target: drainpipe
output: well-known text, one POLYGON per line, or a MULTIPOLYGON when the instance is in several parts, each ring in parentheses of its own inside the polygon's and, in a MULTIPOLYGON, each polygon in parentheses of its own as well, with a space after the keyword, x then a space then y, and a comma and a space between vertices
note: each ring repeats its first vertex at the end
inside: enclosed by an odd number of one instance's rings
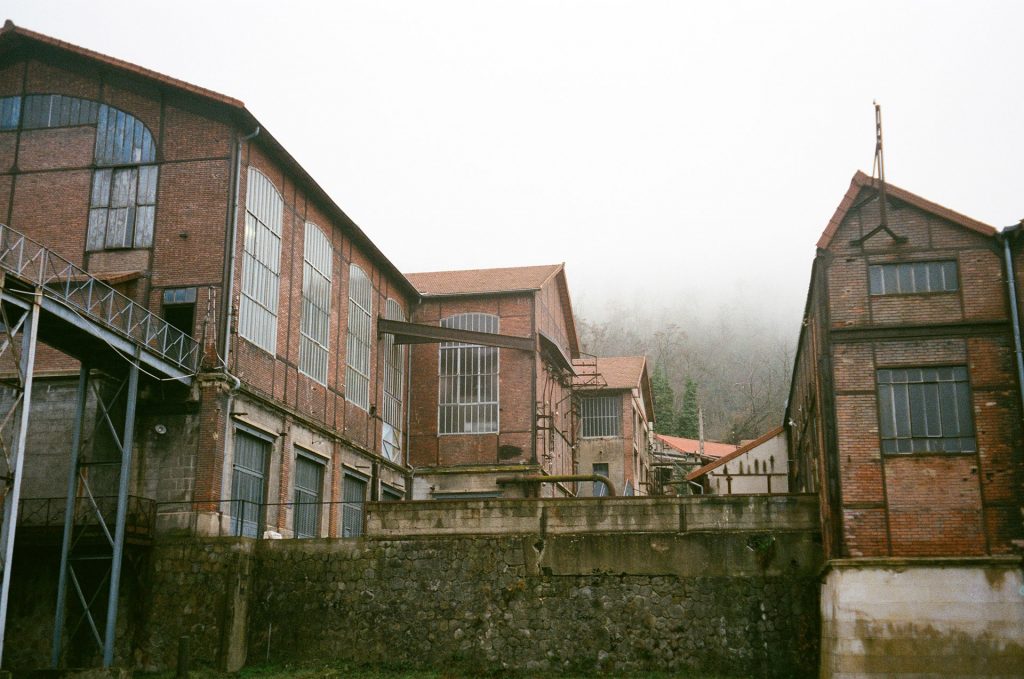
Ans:
POLYGON ((238 139, 236 144, 235 165, 235 190, 233 203, 231 232, 228 255, 227 271, 226 320, 224 331, 223 353, 224 369, 228 370, 228 362, 231 343, 231 330, 233 325, 234 315, 233 303, 235 258, 237 243, 242 157, 242 147, 243 143, 256 137, 262 129, 258 125, 253 132, 238 139))
POLYGON ((1007 278, 1007 288, 1009 297, 1011 317, 1013 332, 1018 381, 1021 399, 1021 406, 1024 410, 1024 354, 1022 350, 1021 330, 1016 289, 1016 283, 1010 243, 1010 236, 1019 231, 1024 223, 1023 219, 1021 224, 1004 228, 1002 232, 1002 237, 1007 278))

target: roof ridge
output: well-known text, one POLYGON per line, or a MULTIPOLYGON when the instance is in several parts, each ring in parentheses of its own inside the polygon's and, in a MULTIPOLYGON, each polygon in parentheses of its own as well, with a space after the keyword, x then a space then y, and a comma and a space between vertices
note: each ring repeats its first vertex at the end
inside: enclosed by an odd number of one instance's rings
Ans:
MULTIPOLYGON (((992 226, 922 197, 912 192, 887 182, 885 186, 887 195, 912 205, 970 230, 986 236, 993 236, 999 231, 992 226)), ((875 188, 878 180, 857 169, 851 180, 850 186, 825 228, 817 243, 818 249, 828 249, 834 236, 863 188, 875 188)))
POLYGON ((192 94, 214 100, 233 107, 245 109, 245 104, 240 100, 230 96, 121 59, 16 25, 8 18, 0 30, 0 36, 8 34, 22 36, 29 39, 106 63, 106 64, 140 76, 152 79, 188 92, 192 94))

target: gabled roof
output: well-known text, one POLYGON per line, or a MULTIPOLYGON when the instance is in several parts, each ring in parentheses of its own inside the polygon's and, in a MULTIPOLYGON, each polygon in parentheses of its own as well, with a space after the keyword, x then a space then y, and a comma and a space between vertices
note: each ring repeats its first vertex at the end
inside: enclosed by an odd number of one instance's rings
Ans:
MULTIPOLYGON (((896 199, 986 236, 993 236, 998 232, 995 228, 925 199, 915 194, 886 182, 886 192, 889 197, 896 199)), ((879 189, 879 181, 858 170, 853 177, 850 186, 817 243, 818 249, 827 249, 831 243, 832 239, 861 192, 864 188, 879 189)))
MULTIPOLYGON (((592 371, 588 370, 583 376, 601 375, 603 382, 588 384, 580 383, 577 387, 585 389, 631 389, 639 387, 646 364, 646 358, 642 356, 621 356, 619 357, 595 357, 594 362, 594 367, 592 371)), ((589 362, 582 360, 574 360, 574 366, 589 366, 589 362)))
POLYGON ((569 359, 579 355, 579 343, 564 264, 558 264, 482 269, 473 269, 449 271, 409 273, 404 275, 418 291, 422 298, 436 298, 518 293, 532 293, 538 291, 550 281, 555 281, 563 310, 569 344, 569 359))
POLYGON ((596 357, 592 367, 589 361, 576 359, 573 363, 578 375, 575 386, 577 389, 589 391, 608 390, 626 390, 639 389, 644 403, 647 419, 653 421, 654 412, 653 399, 647 368, 647 359, 643 356, 622 356, 620 357, 596 357), (594 382, 594 376, 599 376, 598 380, 594 382))
POLYGON ((770 431, 727 454, 714 461, 695 470, 686 475, 686 480, 690 481, 704 475, 718 467, 724 465, 781 434, 785 428, 781 426, 770 431))
POLYGON ((563 268, 562 264, 547 265, 433 272, 407 273, 406 277, 419 291, 422 297, 470 295, 536 291, 563 268))
MULTIPOLYGON (((655 436, 666 445, 680 452, 684 453, 697 454, 700 448, 700 440, 656 434, 655 436)), ((731 453, 737 449, 736 445, 704 440, 704 456, 709 457, 722 457, 731 453)))
POLYGON ((362 230, 334 201, 330 196, 247 108, 242 101, 92 50, 17 26, 8 19, 0 30, 0 57, 21 47, 34 45, 93 62, 128 76, 141 79, 170 90, 214 104, 236 125, 247 132, 260 130, 253 142, 260 144, 293 175, 297 182, 306 188, 340 224, 351 238, 385 271, 410 294, 415 295, 416 291, 405 277, 362 230))

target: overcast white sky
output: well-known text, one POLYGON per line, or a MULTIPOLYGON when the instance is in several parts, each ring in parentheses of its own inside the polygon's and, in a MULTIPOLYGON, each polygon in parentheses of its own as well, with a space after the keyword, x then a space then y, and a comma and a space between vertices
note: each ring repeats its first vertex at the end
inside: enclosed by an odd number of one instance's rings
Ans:
POLYGON ((662 308, 680 300, 717 300, 748 295, 760 309, 797 323, 817 239, 858 168, 870 173, 874 142, 873 98, 883 103, 887 180, 999 228, 1024 218, 1024 3, 998 2, 711 2, 597 1, 225 2, 83 2, 8 0, 0 11, 17 24, 240 98, 402 270, 417 271, 566 262, 578 311, 596 318, 613 302, 662 308))

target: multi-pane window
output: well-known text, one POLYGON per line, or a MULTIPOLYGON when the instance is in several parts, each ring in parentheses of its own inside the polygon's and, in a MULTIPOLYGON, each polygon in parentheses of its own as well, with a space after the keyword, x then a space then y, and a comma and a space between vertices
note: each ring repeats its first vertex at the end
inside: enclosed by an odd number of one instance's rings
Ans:
POLYGON ((254 537, 258 536, 265 502, 266 484, 266 471, 271 445, 269 441, 241 430, 236 429, 234 433, 233 465, 231 505, 232 529, 233 534, 254 537))
POLYGON ((937 292, 950 292, 958 290, 957 261, 946 261, 916 262, 870 265, 869 269, 870 291, 872 295, 882 295, 937 292))
POLYGON ((277 318, 280 270, 281 228, 283 212, 283 200, 271 181, 254 168, 250 168, 248 175, 241 297, 239 312, 239 334, 261 348, 272 353, 276 351, 277 318))
POLYGON ((369 381, 371 360, 372 304, 373 290, 370 280, 359 266, 350 264, 349 289, 348 329, 346 348, 346 372, 345 391, 346 399, 365 410, 369 410, 369 381))
POLYGON ((14 130, 18 128, 21 108, 21 96, 0 97, 0 130, 14 130))
MULTIPOLYGON (((105 110, 108 117, 111 109, 107 106, 94 101, 57 94, 46 94, 42 95, 29 95, 24 98, 21 125, 23 129, 40 129, 97 124, 100 109, 105 110)), ((140 132, 140 138, 148 132, 144 127, 140 132)), ((12 121, 17 125, 17 118, 12 121)))
POLYGON ((942 452, 972 452, 976 450, 976 443, 967 370, 964 366, 931 368, 885 369, 877 371, 881 448, 884 453, 942 452))
MULTIPOLYGON (((402 402, 404 382, 404 364, 405 352, 402 346, 396 344, 393 335, 388 334, 384 336, 384 376, 382 408, 382 451, 387 458, 395 462, 399 462, 401 457, 402 413, 402 402)), ((388 320, 405 321, 405 316, 399 301, 389 298, 386 303, 385 316, 388 320)))
POLYGON ((152 244, 156 201, 158 168, 154 165, 147 166, 109 169, 98 169, 94 172, 90 203, 87 249, 91 251, 110 249, 148 247, 152 244))
POLYGON ((363 513, 367 484, 365 480, 346 473, 343 480, 342 533, 342 537, 356 537, 362 534, 363 520, 363 513))
MULTIPOLYGON (((439 434, 486 433, 495 433, 499 431, 498 401, 499 348, 455 342, 442 342, 439 349, 439 415, 438 430, 439 434)), ((465 313, 442 319, 441 327, 491 333, 499 333, 499 318, 494 315, 479 313, 465 313)))
POLYGON ((326 384, 328 371, 328 349, 332 262, 332 248, 325 234, 314 224, 307 222, 305 226, 304 263, 302 290, 302 309, 299 354, 299 371, 322 384, 326 384))
POLYGON ((622 408, 620 395, 612 396, 589 396, 581 398, 582 437, 586 438, 607 437, 616 437, 621 435, 621 426, 622 408))
POLYGON ((296 457, 295 464, 295 502, 293 514, 294 524, 294 532, 296 537, 319 537, 324 469, 325 465, 309 453, 299 452, 296 457))

